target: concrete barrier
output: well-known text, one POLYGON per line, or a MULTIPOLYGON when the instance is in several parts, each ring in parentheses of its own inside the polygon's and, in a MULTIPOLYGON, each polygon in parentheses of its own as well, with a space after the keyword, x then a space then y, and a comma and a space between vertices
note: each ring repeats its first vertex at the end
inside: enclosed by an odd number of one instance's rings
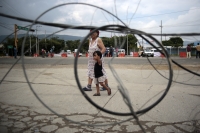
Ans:
POLYGON ((118 57, 125 57, 125 54, 123 53, 119 53, 118 57))
POLYGON ((133 57, 139 57, 139 56, 138 52, 133 52, 133 57))
POLYGON ((186 59, 187 55, 186 52, 179 52, 179 56, 181 57, 185 57, 186 59))
POLYGON ((33 57, 38 57, 38 55, 39 54, 35 53, 34 52, 33 57))
POLYGON ((61 53, 61 57, 67 57, 67 53, 63 53, 62 55, 61 53))

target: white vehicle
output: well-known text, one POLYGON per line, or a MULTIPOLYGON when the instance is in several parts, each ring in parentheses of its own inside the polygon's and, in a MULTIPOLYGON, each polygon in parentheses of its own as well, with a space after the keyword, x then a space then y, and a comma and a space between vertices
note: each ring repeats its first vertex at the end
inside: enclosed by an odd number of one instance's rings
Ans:
POLYGON ((153 50, 145 49, 142 54, 141 56, 143 57, 147 56, 145 57, 154 57, 154 51, 153 50))
POLYGON ((71 54, 71 50, 67 50, 67 54, 71 54))
MULTIPOLYGON (((75 48, 74 53, 76 53, 78 49, 76 49, 75 48)), ((82 53, 79 52, 79 56, 82 56, 82 53)))
POLYGON ((153 48, 154 49, 150 49, 154 52, 154 56, 160 57, 161 55, 161 54, 157 49, 153 48))
POLYGON ((117 51, 119 56, 120 52, 121 53, 125 54, 125 49, 118 49, 117 51))

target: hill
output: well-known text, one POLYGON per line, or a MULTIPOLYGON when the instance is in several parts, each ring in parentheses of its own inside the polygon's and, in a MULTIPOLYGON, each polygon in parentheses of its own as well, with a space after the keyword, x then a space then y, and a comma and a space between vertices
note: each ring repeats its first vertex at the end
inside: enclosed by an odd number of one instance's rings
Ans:
MULTIPOLYGON (((81 40, 85 37, 74 36, 66 35, 53 35, 53 37, 58 37, 58 38, 66 41, 69 40, 81 40)), ((2 41, 7 37, 9 36, 7 35, 1 35, 0 38, 0 44, 1 42, 4 43, 2 41)), ((39 37, 37 38, 41 39, 45 38, 45 35, 46 34, 41 34, 37 36, 39 37)), ((18 38, 24 37, 26 35, 22 34, 17 35, 18 38)), ((14 38, 14 35, 12 35, 8 38, 14 38)), ((46 37, 47 37, 49 38, 47 39, 51 38, 51 36, 49 37, 48 36, 50 35, 46 35, 46 37)))

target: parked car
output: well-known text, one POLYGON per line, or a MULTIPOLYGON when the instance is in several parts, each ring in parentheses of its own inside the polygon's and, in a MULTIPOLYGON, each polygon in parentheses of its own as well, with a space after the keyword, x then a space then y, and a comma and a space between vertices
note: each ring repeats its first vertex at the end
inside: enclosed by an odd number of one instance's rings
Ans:
POLYGON ((153 50, 145 49, 142 54, 141 56, 144 57, 154 57, 154 51, 153 50))
POLYGON ((71 54, 71 50, 67 50, 67 54, 71 54))
POLYGON ((118 55, 121 53, 125 54, 125 49, 118 49, 117 51, 118 55))
POLYGON ((154 48, 155 49, 150 49, 154 52, 154 56, 156 56, 160 57, 161 55, 161 54, 158 50, 154 48))
MULTIPOLYGON (((78 49, 76 49, 72 52, 75 53, 76 53, 78 49)), ((82 54, 83 53, 79 52, 79 56, 82 56, 82 54)))

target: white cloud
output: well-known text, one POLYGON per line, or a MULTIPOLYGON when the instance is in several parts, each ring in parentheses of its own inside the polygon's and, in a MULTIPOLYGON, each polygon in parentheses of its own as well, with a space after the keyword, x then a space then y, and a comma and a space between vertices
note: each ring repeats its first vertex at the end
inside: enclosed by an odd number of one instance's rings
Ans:
MULTIPOLYGON (((21 14, 24 13, 24 16, 30 19, 34 19, 40 14, 44 11, 54 6, 65 3, 74 2, 81 3, 81 2, 95 5, 114 13, 115 15, 115 5, 116 5, 117 15, 123 22, 127 23, 127 15, 129 19, 129 21, 135 12, 139 2, 140 2, 138 9, 131 21, 130 27, 146 32, 153 33, 160 33, 161 28, 159 27, 161 24, 161 19, 163 26, 163 33, 199 32, 200 22, 198 19, 200 15, 200 7, 197 6, 200 5, 200 0, 194 0, 190 1, 186 0, 153 0, 149 1, 139 0, 135 1, 131 0, 116 0, 115 4, 113 0, 105 0, 107 1, 99 0, 100 1, 92 0, 47 0, 39 1, 41 0, 29 1, 25 1, 17 0, 13 1, 11 0, 7 0, 7 2, 11 7, 15 7, 15 10, 18 10, 21 14), (16 5, 16 3, 20 3, 20 6, 16 5)), ((43 21, 74 25, 78 26, 82 25, 86 25, 101 26, 108 24, 122 24, 113 17, 107 13, 99 9, 89 6, 77 4, 59 7, 53 10, 44 15, 41 19, 43 21)), ((0 34, 3 34, 11 32, 4 28, 0 26, 0 34)), ((3 8, 2 12, 15 15, 17 14, 3 8)), ((78 34, 75 32, 68 32, 72 34, 78 34)), ((10 21, 8 23, 14 23, 16 22, 10 21)), ((19 21, 19 24, 24 22, 19 21)), ((43 28, 46 30, 44 25, 43 28)))
POLYGON ((66 23, 66 18, 62 18, 64 17, 60 18, 59 18, 53 21, 55 23, 66 23))
POLYGON ((144 25, 142 28, 149 28, 153 27, 158 26, 158 23, 155 21, 153 20, 145 24, 144 25))
POLYGON ((36 4, 34 3, 30 3, 29 6, 31 7, 35 7, 36 4))
POLYGON ((165 22, 164 25, 165 26, 166 24, 166 28, 169 28, 168 33, 170 29, 171 30, 173 30, 170 32, 174 31, 173 29, 178 29, 178 31, 176 30, 176 32, 193 32, 196 31, 196 32, 200 30, 199 26, 197 25, 200 25, 200 20, 199 18, 200 14, 199 9, 193 10, 196 8, 190 8, 192 9, 187 12, 178 16, 177 18, 170 19, 165 22))

